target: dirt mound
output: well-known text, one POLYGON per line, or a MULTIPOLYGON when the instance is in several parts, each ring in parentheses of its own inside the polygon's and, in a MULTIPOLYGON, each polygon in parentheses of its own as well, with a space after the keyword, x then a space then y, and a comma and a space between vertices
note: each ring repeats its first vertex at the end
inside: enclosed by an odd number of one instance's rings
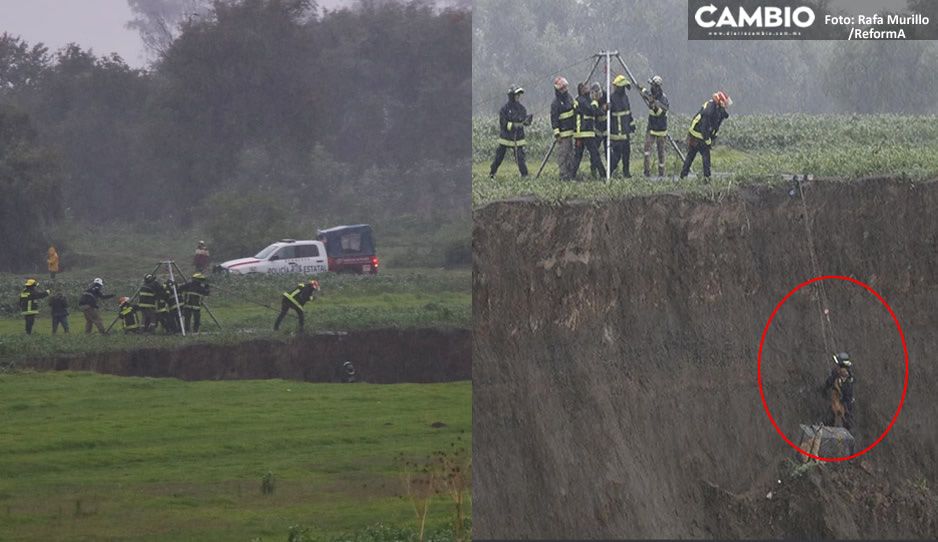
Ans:
POLYGON ((717 538, 848 538, 852 539, 876 537, 889 538, 933 538, 938 529, 938 499, 925 482, 891 483, 887 473, 871 471, 867 461, 860 460, 859 464, 850 463, 830 464, 809 463, 800 469, 791 469, 789 462, 780 466, 780 477, 772 489, 745 495, 733 495, 708 482, 704 488, 704 504, 708 511, 709 522, 704 526, 708 535, 717 538))
MULTIPOLYGON (((764 499, 784 476, 777 465, 795 454, 768 423, 756 385, 757 350, 765 321, 784 294, 813 275, 802 202, 784 187, 746 187, 716 201, 701 196, 666 194, 609 202, 579 202, 556 205, 528 201, 492 203, 476 211, 474 238, 474 488, 475 536, 486 538, 543 537, 598 537, 609 538, 803 535, 853 537, 936 536, 933 488, 938 482, 938 403, 932 399, 937 375, 932 361, 938 312, 934 311, 938 257, 938 184, 869 178, 855 183, 819 181, 804 186, 821 274, 849 275, 869 284, 887 299, 903 325, 910 353, 909 391, 900 419, 882 444, 864 457, 869 471, 826 465, 805 479, 816 482, 787 498, 764 499), (863 503, 863 492, 874 489, 890 501, 920 511, 907 513, 863 503), (923 499, 913 499, 915 483, 923 483, 923 499), (718 515, 723 504, 737 511, 718 515)), ((857 365, 857 444, 862 449, 879 436, 897 409, 903 386, 902 348, 890 316, 872 296, 850 283, 826 284, 838 349, 849 350, 857 365)), ((763 365, 766 399, 783 431, 794 441, 801 423, 814 423, 827 411, 819 390, 832 364, 821 336, 816 287, 798 293, 782 308, 768 337, 763 365)))
POLYGON ((228 345, 195 344, 174 349, 142 349, 130 351, 117 351, 29 360, 19 366, 43 370, 83 370, 127 376, 173 377, 188 380, 256 379, 278 378, 322 382, 341 382, 345 374, 341 366, 346 361, 352 361, 359 379, 373 383, 390 383, 409 382, 418 383, 441 382, 471 379, 471 335, 469 330, 416 329, 412 330, 383 329, 331 334, 321 334, 300 336, 285 342, 266 340, 246 341, 228 345))

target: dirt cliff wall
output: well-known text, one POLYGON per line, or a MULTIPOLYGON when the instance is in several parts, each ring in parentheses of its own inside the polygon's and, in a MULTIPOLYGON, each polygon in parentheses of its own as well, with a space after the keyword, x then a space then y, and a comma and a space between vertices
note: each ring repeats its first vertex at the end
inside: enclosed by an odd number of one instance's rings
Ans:
POLYGON ((352 362, 360 378, 370 383, 429 383, 471 379, 471 332, 463 329, 416 329, 412 330, 381 329, 332 334, 314 334, 295 337, 288 341, 254 340, 227 345, 196 344, 173 349, 141 349, 130 351, 118 351, 29 360, 20 365, 40 370, 83 370, 127 376, 173 377, 188 380, 254 379, 278 378, 322 382, 332 382, 341 380, 341 364, 347 360, 352 362))
MULTIPOLYGON (((934 488, 938 482, 938 404, 935 400, 936 271, 938 267, 938 184, 869 178, 855 183, 817 181, 804 186, 821 274, 848 275, 868 283, 888 300, 904 326, 911 359, 908 394, 900 419, 882 445, 850 465, 825 465, 816 485, 792 484, 788 502, 798 509, 800 491, 831 495, 829 507, 807 506, 807 512, 763 510, 767 492, 789 483, 794 453, 774 431, 763 410, 756 384, 757 350, 763 327, 775 304, 794 286, 813 276, 801 200, 782 187, 746 187, 720 199, 670 194, 596 203, 499 202, 476 210, 474 236, 474 535, 485 538, 541 537, 874 536, 936 536, 934 488), (880 504, 837 499, 837 493, 865 490, 881 495, 880 504), (883 511, 882 502, 916 504, 917 510, 897 519, 883 511), (926 485, 921 500, 908 497, 916 483, 926 485), (876 526, 855 533, 850 526, 876 526), (853 479, 861 488, 843 485, 853 479)), ((857 436, 863 448, 881 433, 898 406, 903 381, 902 349, 890 316, 873 297, 851 284, 825 283, 838 349, 848 350, 857 362, 857 436)), ((799 424, 817 421, 827 409, 818 390, 832 364, 821 336, 816 287, 808 287, 784 305, 767 339, 763 365, 766 399, 785 434, 796 440, 799 424)))

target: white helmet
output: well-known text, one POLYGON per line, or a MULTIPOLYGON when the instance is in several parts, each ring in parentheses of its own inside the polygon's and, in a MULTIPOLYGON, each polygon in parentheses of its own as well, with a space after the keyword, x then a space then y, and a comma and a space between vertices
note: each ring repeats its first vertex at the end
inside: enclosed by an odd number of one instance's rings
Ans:
POLYGON ((662 85, 663 81, 662 77, 659 75, 655 75, 649 80, 651 84, 655 85, 660 86, 662 85))
POLYGON ((95 285, 100 286, 104 286, 104 281, 100 278, 95 278, 92 284, 95 285))

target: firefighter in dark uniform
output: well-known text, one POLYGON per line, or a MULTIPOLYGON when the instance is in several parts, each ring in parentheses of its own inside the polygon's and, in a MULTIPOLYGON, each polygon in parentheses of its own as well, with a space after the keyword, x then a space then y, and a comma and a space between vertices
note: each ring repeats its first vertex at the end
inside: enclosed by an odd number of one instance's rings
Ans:
POLYGON ((319 281, 315 279, 311 279, 305 283, 300 283, 290 292, 283 292, 282 298, 281 310, 275 322, 274 331, 278 330, 287 313, 292 309, 296 312, 298 319, 298 332, 302 332, 304 327, 304 306, 310 299, 313 293, 320 290, 319 281))
POLYGON ((523 88, 513 85, 508 90, 508 101, 501 109, 499 113, 499 126, 500 130, 496 154, 490 169, 490 178, 494 179, 496 173, 509 149, 513 150, 520 174, 523 178, 528 175, 525 159, 525 138, 524 127, 531 124, 532 117, 528 115, 526 109, 520 102, 520 97, 524 92, 523 88))
POLYGON ((31 334, 35 321, 36 317, 39 313, 39 300, 48 296, 50 292, 48 290, 44 291, 37 290, 38 280, 31 278, 25 281, 24 289, 19 296, 19 306, 21 313, 25 320, 25 330, 27 334, 31 334))
POLYGON ((180 287, 178 291, 183 301, 183 313, 187 332, 193 332, 198 333, 200 328, 201 314, 201 309, 204 297, 210 295, 210 288, 203 273, 196 272, 192 275, 192 279, 188 282, 180 287))
POLYGON ((175 283, 171 280, 167 280, 163 286, 165 303, 160 308, 163 314, 162 321, 165 332, 174 334, 181 332, 179 317, 183 303, 182 297, 177 288, 175 296, 173 289, 175 283))
POLYGON ((142 330, 139 308, 130 302, 130 298, 124 296, 119 298, 119 317, 125 334, 137 333, 142 330))
POLYGON ((692 120, 690 127, 687 141, 688 149, 680 175, 681 180, 687 176, 698 151, 702 157, 704 181, 709 181, 711 174, 711 164, 710 149, 716 140, 718 131, 723 120, 729 117, 727 109, 732 103, 730 97, 721 90, 713 94, 712 98, 703 104, 700 110, 692 120))
POLYGON ((631 86, 629 80, 623 75, 617 75, 613 81, 614 90, 610 99, 610 108, 609 112, 611 116, 610 139, 612 147, 611 152, 611 171, 614 173, 620 161, 623 165, 623 177, 630 178, 630 134, 635 132, 635 124, 630 109, 629 99, 626 92, 631 86))
POLYGON ((588 151, 590 156, 590 168, 594 175, 598 171, 605 171, 601 160, 595 137, 595 125, 596 119, 599 114, 599 106, 598 101, 590 99, 588 83, 579 83, 578 88, 578 96, 575 103, 576 115, 576 124, 574 136, 576 150, 572 165, 572 171, 575 175, 578 170, 584 151, 588 151))
POLYGON ((159 300, 163 297, 163 289, 153 274, 147 274, 144 278, 144 283, 139 290, 137 307, 140 309, 143 317, 143 331, 149 331, 156 326, 158 322, 157 313, 159 300))
MULTIPOLYGON (((608 102, 605 90, 601 86, 598 82, 593 82, 590 91, 590 98, 597 102, 599 109, 596 119, 595 125, 596 145, 601 157, 606 155, 607 150, 606 147, 606 130, 608 115, 608 102)), ((600 171, 592 171, 593 175, 605 176, 605 170, 600 171)))
POLYGON ((85 290, 79 298, 79 309, 82 311, 85 318, 85 333, 88 334, 92 333, 93 328, 97 328, 100 334, 107 335, 108 331, 104 328, 99 311, 98 301, 113 298, 115 294, 103 294, 104 282, 101 278, 95 278, 89 288, 85 290))
POLYGON ((574 100, 568 91, 568 81, 563 77, 558 76, 554 82, 555 98, 551 105, 551 111, 550 115, 553 134, 556 141, 555 148, 560 180, 569 180, 573 178, 572 161, 574 154, 574 148, 573 139, 576 126, 574 100))
POLYGON ((640 91, 648 102, 649 108, 649 114, 644 147, 644 155, 643 172, 646 177, 651 176, 650 162, 652 146, 656 147, 658 163, 658 176, 663 177, 665 173, 665 155, 667 140, 667 114, 669 107, 669 101, 662 89, 663 80, 660 76, 656 75, 649 80, 650 89, 641 88, 640 91))
POLYGON ((823 391, 826 395, 833 388, 838 378, 844 378, 841 384, 841 401, 845 408, 846 412, 844 419, 844 428, 850 431, 853 425, 853 414, 855 401, 854 392, 855 379, 849 354, 845 352, 834 355, 835 365, 827 379, 824 386, 823 391), (846 372, 846 377, 841 376, 846 372))

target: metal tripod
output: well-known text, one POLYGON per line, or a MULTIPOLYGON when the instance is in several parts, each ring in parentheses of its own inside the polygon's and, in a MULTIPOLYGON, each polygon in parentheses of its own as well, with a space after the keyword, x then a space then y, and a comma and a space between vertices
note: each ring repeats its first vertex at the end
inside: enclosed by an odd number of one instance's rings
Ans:
MULTIPOLYGON (((611 72, 610 67, 611 59, 615 58, 623 68, 631 83, 636 89, 642 89, 618 51, 601 51, 593 55, 595 60, 586 80, 587 84, 604 58, 606 62, 605 70, 606 74, 606 88, 607 104, 611 93, 611 72)), ((611 116, 607 112, 606 119, 606 181, 609 182, 611 178, 611 116)), ((539 178, 556 145, 557 140, 555 138, 543 159, 536 175, 535 179, 539 178)), ((686 157, 669 133, 666 138, 683 163, 686 157)), ((641 98, 650 109, 651 98, 640 91, 641 98)))
MULTIPOLYGON (((179 300, 178 292, 176 286, 175 275, 177 275, 184 281, 188 281, 185 275, 172 259, 158 263, 149 274, 156 275, 165 264, 171 284, 176 307, 176 311, 182 335, 186 337, 186 330, 179 300)), ((204 308, 218 328, 222 330, 222 327, 210 309, 203 301, 201 307, 204 308)), ((137 300, 142 287, 141 285, 130 299, 130 302, 137 300)), ((121 317, 118 315, 111 323, 107 329, 108 332, 121 317)))

